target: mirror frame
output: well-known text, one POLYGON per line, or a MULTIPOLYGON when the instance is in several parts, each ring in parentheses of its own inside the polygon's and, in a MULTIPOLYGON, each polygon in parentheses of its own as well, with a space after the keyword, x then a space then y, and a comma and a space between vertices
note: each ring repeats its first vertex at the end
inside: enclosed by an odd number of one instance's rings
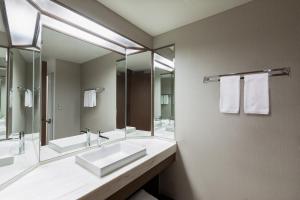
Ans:
MULTIPOLYGON (((7 61, 7 74, 6 81, 8 82, 9 77, 10 65, 10 61, 9 48, 18 48, 22 49, 38 51, 39 52, 41 48, 38 46, 39 38, 41 35, 41 27, 45 25, 40 20, 41 16, 44 15, 54 19, 58 21, 69 25, 76 29, 93 35, 91 30, 87 30, 79 26, 77 26, 57 16, 49 14, 47 10, 43 10, 36 4, 31 0, 24 0, 32 6, 38 11, 38 16, 36 20, 35 33, 32 45, 13 45, 11 38, 11 34, 9 27, 8 20, 5 3, 5 0, 0 0, 0 6, 2 11, 3 19, 9 44, 8 46, 0 46, 7 49, 8 58, 7 61)), ((116 52, 125 56, 125 63, 127 59, 127 55, 130 55, 147 51, 151 51, 151 136, 154 136, 154 85, 154 54, 156 50, 170 46, 174 46, 175 49, 175 43, 154 49, 151 49, 121 34, 116 32, 108 27, 107 27, 75 10, 61 3, 56 0, 48 0, 61 6, 69 11, 73 12, 107 29, 136 44, 142 48, 140 48, 123 46, 119 44, 118 45, 123 48, 125 53, 121 53, 113 49, 108 49, 114 52, 116 52)), ((63 155, 53 159, 54 160, 61 159, 74 154, 78 153, 78 150, 73 153, 63 155)), ((41 163, 45 162, 49 162, 50 160, 41 161, 39 152, 38 163, 31 168, 33 169, 41 163)), ((104 38, 99 35, 94 35, 94 36, 98 37, 112 43, 118 43, 107 38, 104 38)), ((127 137, 126 132, 127 119, 125 115, 125 140, 127 137)), ((126 96, 127 98, 127 81, 125 85, 126 96)), ((6 104, 6 116, 8 113, 8 104, 6 104)), ((39 134, 39 147, 40 149, 41 136, 39 134)), ((6 128, 6 138, 8 139, 9 136, 6 128)), ((8 99, 8 89, 9 87, 7 83, 7 101, 8 99)), ((127 110, 126 105, 125 108, 125 114, 126 116, 127 110)), ((41 126, 41 114, 40 116, 40 128, 41 126)), ((176 138, 176 134, 174 130, 174 138, 176 138)), ((174 86, 174 96, 175 94, 175 88, 176 83, 174 86)), ((127 104, 127 100, 125 98, 125 105, 127 104)), ((6 120, 7 128, 9 122, 6 120)), ((174 120, 176 119, 175 112, 174 114, 174 120)), ((59 29, 55 31, 61 32, 59 29)), ((100 46, 104 49, 106 47, 100 46)), ((77 39, 83 39, 82 37, 77 39)), ((40 66, 41 64, 41 58, 40 60, 40 66)), ((126 70, 127 68, 127 62, 126 64, 126 70)), ((125 76, 127 77, 127 71, 125 76)), ((0 188, 1 190, 1 183, 0 188)), ((11 179, 17 179, 16 178, 11 179)))

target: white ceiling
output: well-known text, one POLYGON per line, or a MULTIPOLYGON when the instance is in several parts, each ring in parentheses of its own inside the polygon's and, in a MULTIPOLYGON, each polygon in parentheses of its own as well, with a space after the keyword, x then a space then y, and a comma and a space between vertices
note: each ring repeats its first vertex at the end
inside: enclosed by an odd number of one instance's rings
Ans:
POLYGON ((208 17, 224 11, 251 1, 252 0, 96 0, 103 4, 121 16, 137 26, 149 34, 155 36, 166 32, 185 25, 208 17))
POLYGON ((53 30, 43 27, 42 38, 42 57, 44 60, 51 59, 59 59, 76 63, 80 64, 96 58, 107 54, 111 52, 111 51, 105 49, 94 45, 87 42, 83 41, 53 30))

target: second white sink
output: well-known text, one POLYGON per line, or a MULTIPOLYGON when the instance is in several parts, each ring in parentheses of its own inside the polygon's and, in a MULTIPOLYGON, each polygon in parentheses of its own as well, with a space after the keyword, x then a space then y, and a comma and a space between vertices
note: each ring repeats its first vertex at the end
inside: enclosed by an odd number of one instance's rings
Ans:
MULTIPOLYGON (((80 135, 79 135, 63 138, 49 141, 49 147, 56 151, 60 153, 64 153, 65 152, 74 150, 85 147, 86 145, 86 134, 82 134, 80 135)), ((91 133, 90 137, 91 141, 91 145, 96 144, 97 140, 97 135, 92 133, 91 133)))
POLYGON ((77 164, 88 170, 96 175, 101 177, 106 175, 132 162, 146 155, 146 147, 139 146, 125 141, 121 141, 108 145, 102 147, 102 148, 98 149, 85 153, 76 156, 75 160, 77 164))
POLYGON ((7 141, 2 141, 0 144, 0 167, 10 165, 14 163, 14 155, 18 154, 17 153, 18 143, 17 141, 9 140, 5 140, 7 141))

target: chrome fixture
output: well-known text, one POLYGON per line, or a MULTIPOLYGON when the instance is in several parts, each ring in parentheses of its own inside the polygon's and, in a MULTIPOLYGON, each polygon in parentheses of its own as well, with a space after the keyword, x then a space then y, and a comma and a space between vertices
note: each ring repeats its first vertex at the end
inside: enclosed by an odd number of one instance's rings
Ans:
POLYGON ((22 132, 19 132, 19 154, 23 154, 25 151, 25 135, 24 131, 20 131, 22 132))
POLYGON ((97 131, 98 135, 97 142, 98 146, 101 146, 101 140, 104 139, 109 140, 109 138, 100 134, 104 133, 101 131, 101 129, 97 131))
POLYGON ((89 128, 86 128, 86 131, 79 131, 82 133, 86 134, 86 145, 87 147, 91 146, 91 133, 89 128))

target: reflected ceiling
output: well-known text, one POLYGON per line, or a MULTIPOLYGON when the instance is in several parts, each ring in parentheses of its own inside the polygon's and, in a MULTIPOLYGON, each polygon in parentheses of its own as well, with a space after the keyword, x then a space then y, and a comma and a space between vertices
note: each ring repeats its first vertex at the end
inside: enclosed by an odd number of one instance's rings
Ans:
POLYGON ((101 56, 105 55, 111 52, 111 51, 105 49, 91 44, 86 42, 66 35, 47 28, 43 28, 42 35, 43 46, 42 47, 42 55, 45 60, 53 58, 73 62, 80 64, 101 56))

